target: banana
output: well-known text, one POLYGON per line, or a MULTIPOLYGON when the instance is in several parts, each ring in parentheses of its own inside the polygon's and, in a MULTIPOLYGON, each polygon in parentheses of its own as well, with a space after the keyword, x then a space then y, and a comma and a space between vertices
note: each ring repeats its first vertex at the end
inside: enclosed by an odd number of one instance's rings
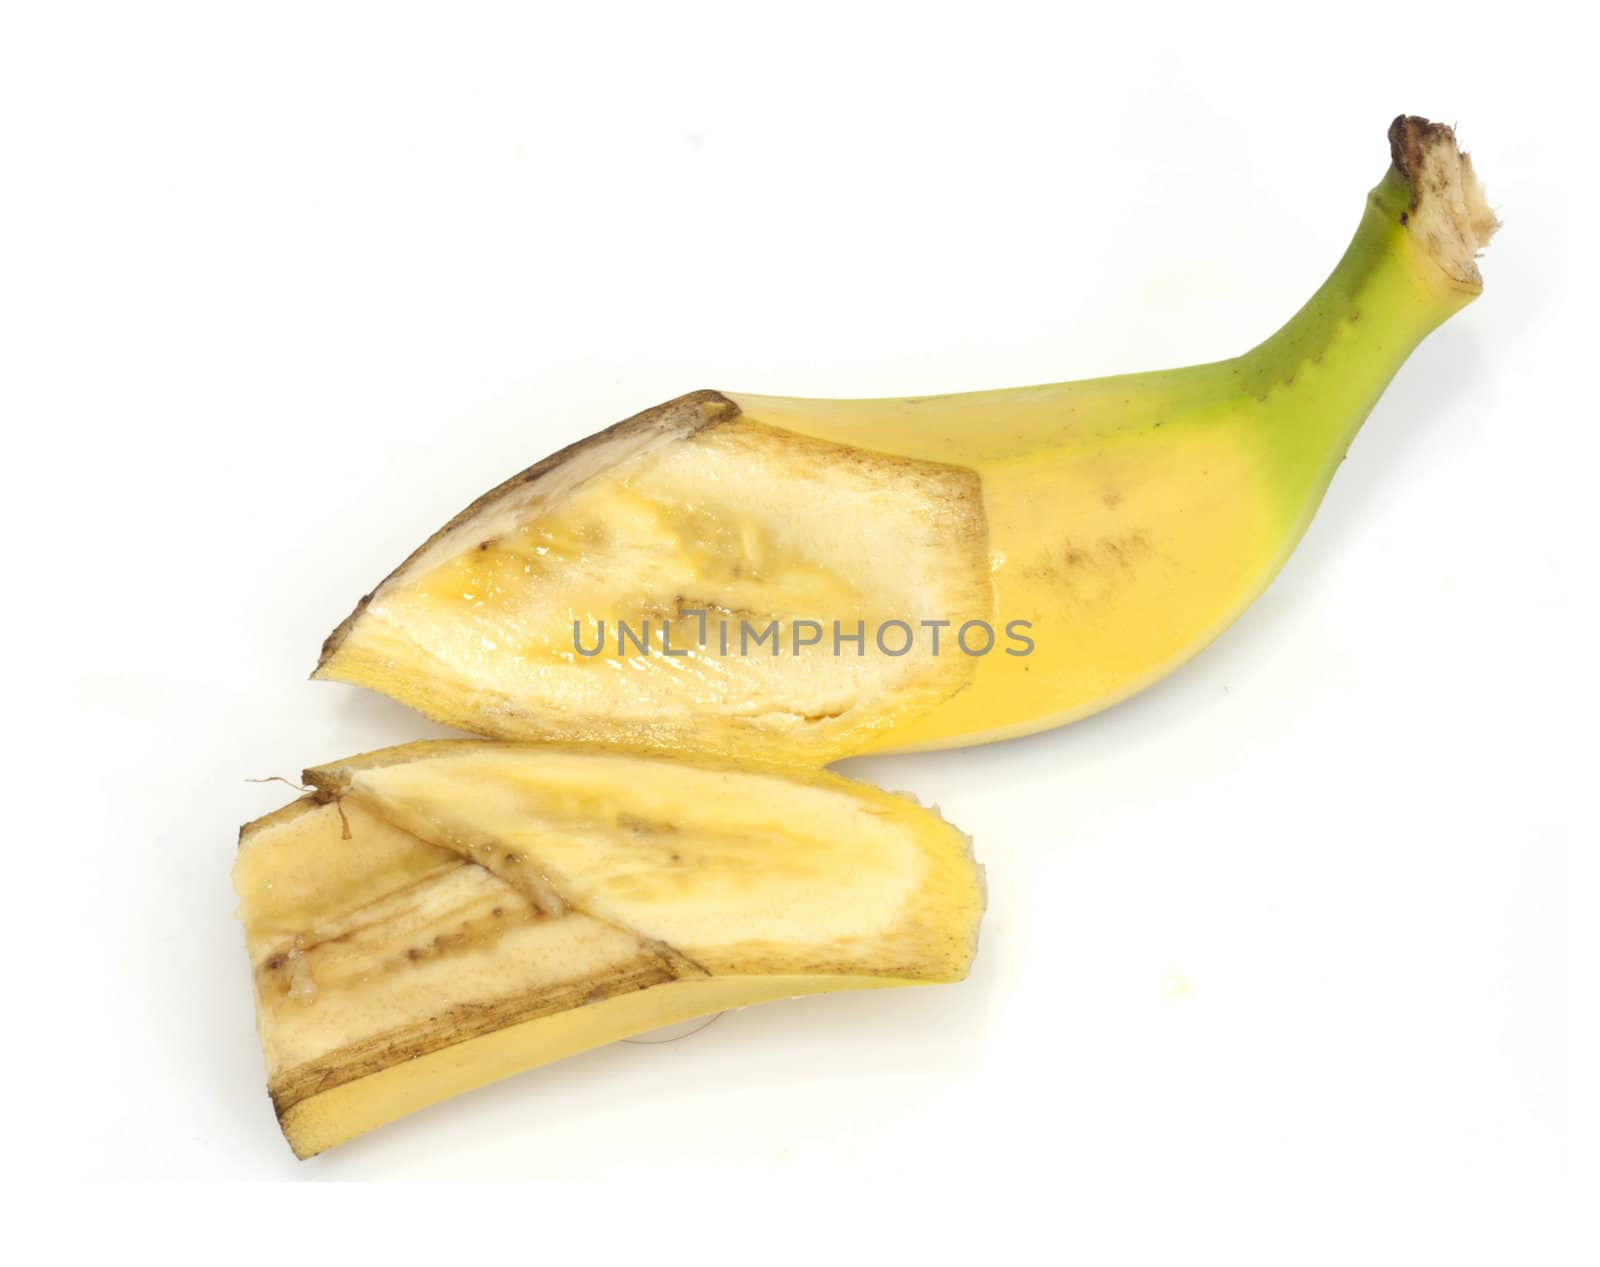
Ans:
POLYGON ((306 771, 312 794, 243 827, 234 876, 250 959, 270 1094, 292 1150, 303 1158, 460 1091, 645 1030, 749 1004, 820 992, 961 980, 972 960, 983 903, 982 879, 963 834, 912 801, 824 772, 726 766, 624 751, 448 740, 414 743, 306 771))
POLYGON ((370 686, 456 727, 503 738, 602 741, 810 765, 861 752, 933 748, 1001 739, 1071 722, 1139 692, 1205 648, 1267 586, 1302 536, 1348 446, 1386 385, 1417 343, 1482 290, 1475 256, 1497 227, 1469 161, 1447 126, 1403 116, 1390 129, 1392 167, 1370 195, 1354 239, 1326 283, 1274 336, 1236 359, 1164 372, 923 399, 810 400, 702 390, 648 411, 552 456, 477 500, 406 560, 327 639, 315 677, 370 686))

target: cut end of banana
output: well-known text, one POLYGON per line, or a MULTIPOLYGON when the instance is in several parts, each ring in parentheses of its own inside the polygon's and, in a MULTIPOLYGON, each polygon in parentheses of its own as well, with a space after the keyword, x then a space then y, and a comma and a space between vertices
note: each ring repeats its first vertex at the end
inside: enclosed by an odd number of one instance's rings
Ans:
POLYGON ((303 1158, 441 1099, 536 1065, 694 1016, 810 993, 961 979, 972 960, 983 903, 982 877, 962 833, 910 800, 829 774, 729 768, 629 752, 438 740, 385 750, 306 772, 317 793, 245 827, 234 875, 254 975, 258 1022, 272 1098, 290 1146, 303 1158))
POLYGON ((440 721, 501 739, 602 742, 826 762, 862 746, 873 731, 957 693, 973 670, 967 657, 935 654, 921 641, 906 654, 878 652, 873 633, 889 621, 966 620, 991 614, 986 526, 978 477, 971 470, 802 437, 743 419, 737 404, 716 392, 698 392, 660 406, 561 452, 481 498, 438 533, 370 594, 327 641, 316 675, 381 690, 440 721))
POLYGON ((1500 226, 1488 204, 1468 154, 1459 149, 1452 127, 1416 116, 1399 116, 1388 130, 1394 168, 1410 189, 1410 205, 1402 214, 1402 222, 1412 236, 1454 281, 1477 289, 1482 281, 1475 259, 1500 226))

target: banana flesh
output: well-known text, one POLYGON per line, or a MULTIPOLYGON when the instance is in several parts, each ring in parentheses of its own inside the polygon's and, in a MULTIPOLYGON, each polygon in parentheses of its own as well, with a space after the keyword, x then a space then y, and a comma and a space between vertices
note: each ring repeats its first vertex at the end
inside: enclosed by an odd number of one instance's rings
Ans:
POLYGON ((752 1003, 819 992, 960 980, 971 962, 983 903, 981 877, 962 834, 912 801, 824 773, 742 770, 637 753, 439 740, 390 749, 306 772, 315 793, 243 828, 235 871, 271 1094, 285 1137, 302 1158, 471 1087, 660 1025, 752 1003))
POLYGON ((1447 127, 1402 117, 1391 130, 1392 167, 1370 196, 1353 242, 1326 284, 1276 335, 1234 360, 1150 374, 931 398, 812 400, 702 391, 653 409, 551 457, 473 503, 368 595, 327 641, 315 676, 370 686, 456 727, 500 738, 614 742, 815 766, 857 752, 943 747, 1010 737, 1073 721, 1140 691, 1203 649, 1266 587, 1300 539, 1358 428, 1411 349, 1482 289, 1474 257, 1496 227, 1470 164, 1447 127), (776 653, 738 643, 745 627, 772 632, 776 653), (887 644, 873 635, 898 621, 916 635, 908 648, 897 627, 887 644))

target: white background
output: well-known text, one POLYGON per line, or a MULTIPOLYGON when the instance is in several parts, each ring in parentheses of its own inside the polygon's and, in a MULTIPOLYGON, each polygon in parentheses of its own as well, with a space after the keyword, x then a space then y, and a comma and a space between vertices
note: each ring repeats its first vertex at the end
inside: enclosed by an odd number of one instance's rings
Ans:
POLYGON ((1081 1262, 1576 1262, 1583 1229, 1569 1223, 1594 1061, 1578 1047, 1594 996, 1594 627, 1593 180, 1579 39, 1544 5, 1444 13, 1436 6, 705 5, 645 5, 16 5, 0 23, 4 406, 12 759, 6 955, 8 1141, 59 1235, 120 1237, 130 1202, 163 1217, 172 1254, 195 1231, 219 1254, 304 1254, 335 1229, 428 1244, 519 1259, 615 1248, 672 1261, 767 1260, 815 1237, 821 1254, 1063 1255, 1081 1262), (608 1048, 464 1097, 305 1164, 290 1158, 267 1103, 228 871, 237 827, 290 795, 246 780, 441 731, 381 696, 306 680, 323 636, 402 555, 479 492, 570 440, 693 387, 831 396, 948 392, 1156 368, 1239 353, 1286 319, 1337 260, 1386 161, 1385 126, 1401 110, 1456 121, 1507 227, 1484 259, 1485 295, 1415 354, 1367 423, 1306 541, 1272 590, 1198 662, 1134 702, 1065 731, 976 751, 848 762, 847 772, 917 793, 975 836, 992 897, 976 971, 960 987, 814 999, 732 1014, 677 1044, 608 1048), (337 1179, 527 1181, 517 1193, 320 1201, 303 1185, 337 1179), (179 1185, 219 1179, 294 1181, 278 1194, 84 1193, 94 1179, 179 1185))

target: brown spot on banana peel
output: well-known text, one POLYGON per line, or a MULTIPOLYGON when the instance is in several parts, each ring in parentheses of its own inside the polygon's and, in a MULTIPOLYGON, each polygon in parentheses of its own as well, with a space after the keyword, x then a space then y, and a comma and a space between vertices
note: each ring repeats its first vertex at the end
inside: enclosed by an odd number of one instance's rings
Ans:
POLYGON ((642 835, 660 835, 675 834, 680 830, 674 823, 651 819, 625 812, 619 812, 616 816, 616 824, 619 829, 642 835))

